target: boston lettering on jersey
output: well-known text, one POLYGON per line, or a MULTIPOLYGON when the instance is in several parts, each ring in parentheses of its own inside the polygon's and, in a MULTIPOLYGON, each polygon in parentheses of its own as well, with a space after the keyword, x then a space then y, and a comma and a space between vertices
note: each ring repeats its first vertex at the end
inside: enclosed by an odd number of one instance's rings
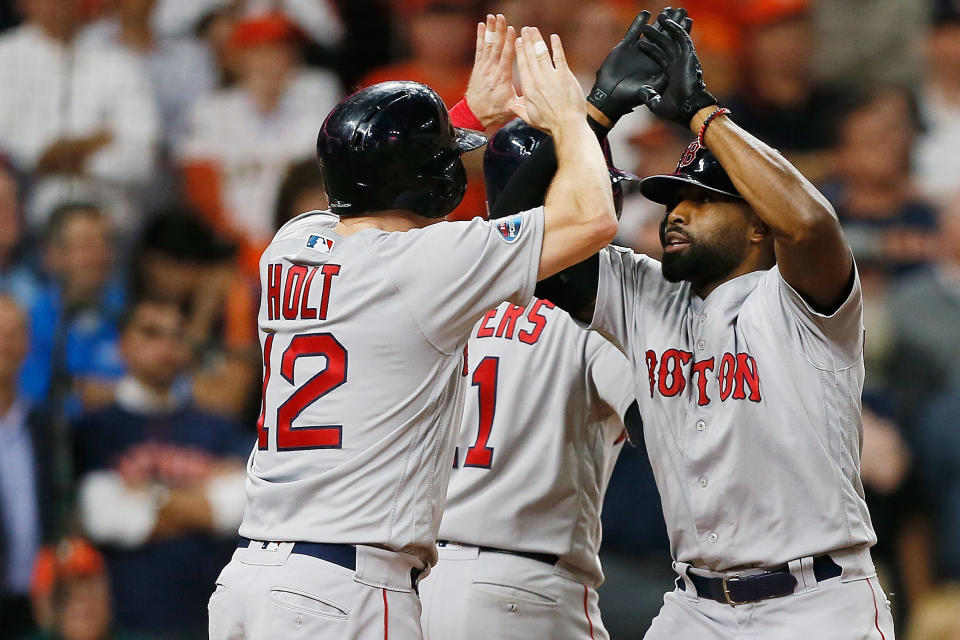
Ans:
POLYGON ((500 311, 499 307, 488 311, 479 322, 475 338, 481 339, 495 337, 510 340, 516 336, 522 343, 534 345, 538 340, 549 318, 541 311, 555 308, 555 304, 546 300, 537 299, 528 309, 522 306, 512 305, 506 306, 498 323, 496 319, 500 311), (518 322, 520 326, 517 332, 518 322))
POLYGON ((688 371, 687 367, 693 356, 691 352, 675 349, 666 349, 658 359, 657 352, 650 350, 646 351, 645 358, 648 371, 651 398, 656 392, 665 397, 672 397, 682 394, 691 377, 696 388, 698 406, 708 405, 713 399, 708 395, 708 383, 711 377, 717 379, 719 396, 722 402, 730 398, 738 400, 747 399, 753 402, 761 402, 759 371, 755 358, 747 353, 724 353, 718 363, 715 357, 694 362, 688 371))
MULTIPOLYGON (((326 319, 330 292, 334 277, 340 275, 341 265, 335 264, 309 267, 302 265, 290 265, 284 274, 284 263, 274 263, 267 266, 267 307, 269 320, 326 319), (323 278, 318 282, 320 288, 319 297, 319 306, 310 306, 309 302, 314 284, 314 278, 319 271, 323 278)), ((317 301, 317 296, 313 296, 312 300, 317 301)))

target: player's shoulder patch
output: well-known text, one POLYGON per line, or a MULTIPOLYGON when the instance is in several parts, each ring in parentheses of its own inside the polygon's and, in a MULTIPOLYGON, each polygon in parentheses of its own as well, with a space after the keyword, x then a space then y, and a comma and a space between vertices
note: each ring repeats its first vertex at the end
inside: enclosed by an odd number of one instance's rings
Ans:
POLYGON ((499 220, 495 225, 503 240, 508 243, 513 243, 519 238, 523 227, 523 216, 520 214, 515 214, 499 220))
POLYGON ((330 253, 334 245, 334 240, 325 236, 313 234, 309 236, 305 246, 308 248, 313 249, 322 253, 330 253))

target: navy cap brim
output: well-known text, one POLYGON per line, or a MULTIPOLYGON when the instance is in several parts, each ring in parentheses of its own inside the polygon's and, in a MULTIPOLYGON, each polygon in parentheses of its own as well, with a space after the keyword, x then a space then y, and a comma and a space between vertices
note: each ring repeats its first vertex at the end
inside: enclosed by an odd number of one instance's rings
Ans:
POLYGON ((639 188, 642 195, 653 202, 665 205, 674 204, 676 193, 684 186, 695 186, 711 192, 740 199, 744 198, 739 194, 709 186, 698 181, 687 174, 675 173, 650 176, 640 181, 639 188))
POLYGON ((483 146, 487 143, 486 137, 481 133, 468 129, 455 127, 455 135, 454 139, 455 143, 463 153, 477 149, 483 146))

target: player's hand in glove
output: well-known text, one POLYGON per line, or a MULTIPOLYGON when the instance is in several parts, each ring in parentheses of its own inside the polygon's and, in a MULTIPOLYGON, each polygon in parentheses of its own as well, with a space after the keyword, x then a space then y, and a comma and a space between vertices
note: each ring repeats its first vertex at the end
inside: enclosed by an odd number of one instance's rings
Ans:
POLYGON ((641 29, 644 36, 636 45, 665 70, 667 78, 666 87, 659 91, 655 86, 648 84, 642 88, 645 103, 655 115, 662 119, 676 122, 687 128, 692 118, 699 110, 718 103, 717 99, 707 91, 702 75, 702 69, 691 38, 680 24, 662 15, 658 19, 662 32, 649 25, 644 25, 641 29))
MULTIPOLYGON (((636 17, 623 38, 613 49, 596 72, 596 81, 587 99, 610 122, 600 123, 608 128, 613 126, 621 117, 643 103, 645 95, 644 86, 648 85, 657 91, 662 91, 667 81, 661 66, 638 47, 642 34, 642 29, 647 25, 651 15, 649 11, 641 11, 636 17)), ((660 14, 683 26, 689 32, 692 22, 683 8, 674 9, 667 7, 660 14)), ((662 32, 662 28, 657 21, 652 28, 662 32)))

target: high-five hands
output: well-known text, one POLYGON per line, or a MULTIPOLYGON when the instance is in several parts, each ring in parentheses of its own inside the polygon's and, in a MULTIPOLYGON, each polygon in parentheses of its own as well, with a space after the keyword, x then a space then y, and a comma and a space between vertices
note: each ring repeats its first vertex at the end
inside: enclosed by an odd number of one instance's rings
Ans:
POLYGON ((507 26, 505 17, 501 14, 496 15, 488 14, 485 23, 478 23, 475 60, 465 96, 468 106, 486 129, 501 125, 515 117, 508 106, 517 96, 513 81, 513 68, 515 55, 516 33, 512 26, 507 26))
MULTIPOLYGON (((658 92, 663 90, 666 84, 666 76, 660 64, 649 56, 638 46, 643 36, 642 30, 648 23, 651 16, 650 11, 641 11, 636 17, 623 38, 613 49, 596 72, 596 81, 587 98, 588 102, 604 116, 598 119, 596 112, 590 114, 607 128, 611 127, 624 115, 643 103, 646 96, 644 86, 648 85, 658 92)), ((689 32, 692 24, 684 8, 673 9, 667 6, 660 14, 681 25, 689 32)), ((658 21, 651 28, 662 30, 658 21)))
POLYGON ((559 36, 551 35, 552 56, 538 29, 534 27, 524 27, 516 43, 519 76, 523 95, 510 102, 511 111, 534 127, 554 135, 566 124, 575 122, 580 125, 585 122, 586 106, 580 85, 567 63, 559 36))
POLYGON ((642 88, 645 103, 652 112, 662 119, 676 122, 684 126, 689 126, 694 114, 704 108, 719 103, 708 91, 703 80, 701 66, 690 36, 680 24, 661 14, 657 21, 663 31, 645 24, 640 28, 644 38, 639 41, 637 46, 665 70, 667 78, 666 86, 659 89, 650 83, 642 88))

